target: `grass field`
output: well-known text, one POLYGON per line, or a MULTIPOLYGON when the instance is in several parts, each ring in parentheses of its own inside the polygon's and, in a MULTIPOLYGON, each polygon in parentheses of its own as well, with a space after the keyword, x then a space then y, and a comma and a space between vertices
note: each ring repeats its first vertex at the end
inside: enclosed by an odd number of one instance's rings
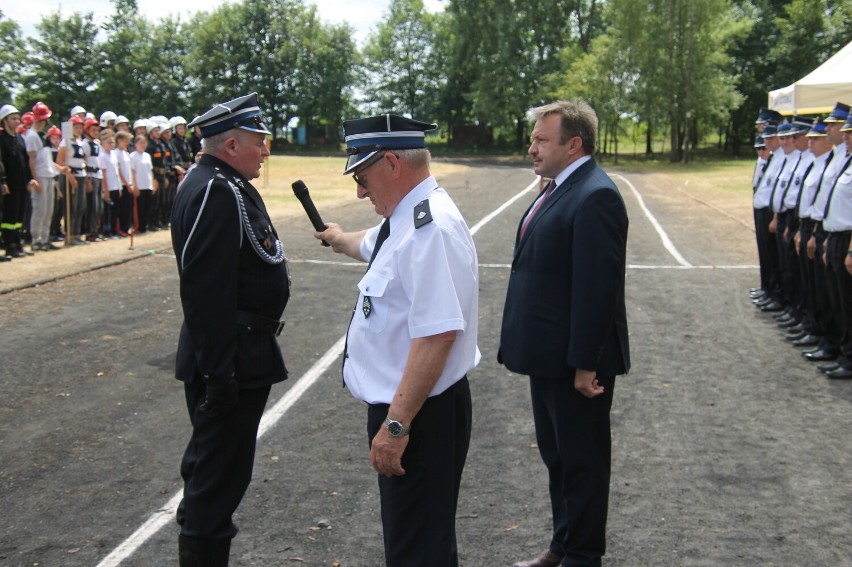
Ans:
MULTIPOLYGON (((313 200, 320 209, 322 204, 334 204, 356 199, 356 186, 351 177, 342 175, 345 162, 344 157, 321 157, 272 155, 261 171, 261 176, 252 182, 260 191, 271 214, 276 215, 302 209, 292 190, 292 183, 300 179, 305 183, 313 200)), ((432 162, 432 172, 439 180, 442 176, 462 172, 467 166, 459 164, 436 162, 432 162)))

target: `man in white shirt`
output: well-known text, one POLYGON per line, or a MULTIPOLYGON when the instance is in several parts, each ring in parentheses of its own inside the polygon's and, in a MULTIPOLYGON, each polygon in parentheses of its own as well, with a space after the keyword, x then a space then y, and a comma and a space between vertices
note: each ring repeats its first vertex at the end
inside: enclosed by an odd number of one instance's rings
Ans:
POLYGON ((757 217, 756 236, 761 266, 761 278, 766 280, 762 284, 764 294, 757 296, 754 300, 756 306, 762 310, 775 312, 783 309, 777 247, 777 243, 774 233, 770 232, 770 225, 773 218, 771 203, 773 190, 778 182, 779 175, 784 165, 785 153, 777 136, 777 126, 767 123, 762 134, 766 146, 769 151, 768 165, 762 179, 753 196, 753 206, 757 217))
POLYGON ((333 222, 318 236, 339 252, 362 261, 369 260, 368 271, 358 284, 359 294, 348 332, 343 367, 344 382, 353 396, 367 403, 370 462, 378 475, 387 566, 458 566, 458 554, 455 533, 455 515, 460 483, 471 434, 471 400, 467 374, 481 360, 477 342, 478 306, 478 265, 474 243, 460 211, 430 173, 424 132, 437 127, 392 114, 344 122, 348 159, 344 174, 353 173, 359 198, 369 198, 384 220, 380 226, 357 232, 345 232, 333 222))

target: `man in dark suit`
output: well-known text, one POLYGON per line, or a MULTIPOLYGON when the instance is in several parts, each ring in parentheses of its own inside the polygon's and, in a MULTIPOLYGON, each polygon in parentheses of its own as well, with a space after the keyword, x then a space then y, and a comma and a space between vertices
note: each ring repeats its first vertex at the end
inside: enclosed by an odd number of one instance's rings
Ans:
POLYGON ((525 213, 518 229, 504 312, 498 361, 513 372, 530 376, 532 406, 539 452, 548 469, 554 533, 548 549, 534 560, 516 563, 514 567, 599 566, 605 550, 605 534, 609 488, 611 443, 609 414, 612 401, 615 376, 626 373, 630 367, 624 291, 628 220, 624 203, 614 183, 593 160, 597 119, 594 110, 586 103, 561 101, 533 109, 534 126, 529 150, 536 174, 553 180, 525 213))
POLYGON ((250 180, 258 177, 262 162, 269 153, 264 142, 269 131, 263 126, 255 93, 214 106, 190 125, 199 125, 204 141, 204 153, 197 167, 185 178, 175 201, 171 219, 172 239, 180 277, 180 294, 184 317, 177 352, 176 377, 183 382, 192 431, 181 465, 185 493, 176 515, 180 529, 179 560, 180 567, 227 567, 231 541, 238 531, 231 519, 251 480, 258 427, 272 384, 286 379, 287 373, 277 338, 282 326, 279 319, 289 299, 289 277, 284 253, 262 199, 250 180))

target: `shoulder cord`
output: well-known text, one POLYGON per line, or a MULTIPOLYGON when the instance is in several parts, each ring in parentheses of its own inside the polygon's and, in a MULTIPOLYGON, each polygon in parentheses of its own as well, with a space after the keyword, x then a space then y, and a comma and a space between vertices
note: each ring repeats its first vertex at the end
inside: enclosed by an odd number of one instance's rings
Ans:
POLYGON ((273 265, 277 265, 286 260, 283 246, 278 238, 275 241, 275 247, 276 251, 274 256, 265 251, 258 241, 256 237, 248 217, 242 196, 238 188, 229 180, 228 185, 232 190, 237 200, 244 229, 249 237, 249 241, 257 254, 266 262, 273 265))

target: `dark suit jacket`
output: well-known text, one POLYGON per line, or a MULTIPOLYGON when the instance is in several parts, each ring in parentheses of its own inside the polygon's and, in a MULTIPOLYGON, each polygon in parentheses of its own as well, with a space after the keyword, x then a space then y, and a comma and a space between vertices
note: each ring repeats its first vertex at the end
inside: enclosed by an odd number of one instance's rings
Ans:
POLYGON ((244 227, 232 185, 239 188, 254 236, 265 250, 277 237, 261 197, 249 182, 229 166, 211 155, 203 155, 198 166, 188 174, 176 195, 171 220, 172 239, 180 276, 180 293, 184 316, 177 352, 176 378, 191 383, 197 375, 206 376, 208 381, 218 384, 234 376, 242 387, 258 387, 285 380, 287 373, 277 337, 271 332, 247 332, 237 324, 238 310, 276 320, 280 318, 289 298, 289 283, 286 261, 276 265, 267 263, 258 255, 249 241, 250 236, 244 227))
POLYGON ((595 370, 601 376, 625 375, 630 366, 625 301, 625 270, 628 221, 625 205, 616 186, 592 158, 576 170, 556 189, 531 220, 523 240, 516 243, 504 310, 498 361, 515 373, 541 377, 573 377, 573 369, 595 370))

